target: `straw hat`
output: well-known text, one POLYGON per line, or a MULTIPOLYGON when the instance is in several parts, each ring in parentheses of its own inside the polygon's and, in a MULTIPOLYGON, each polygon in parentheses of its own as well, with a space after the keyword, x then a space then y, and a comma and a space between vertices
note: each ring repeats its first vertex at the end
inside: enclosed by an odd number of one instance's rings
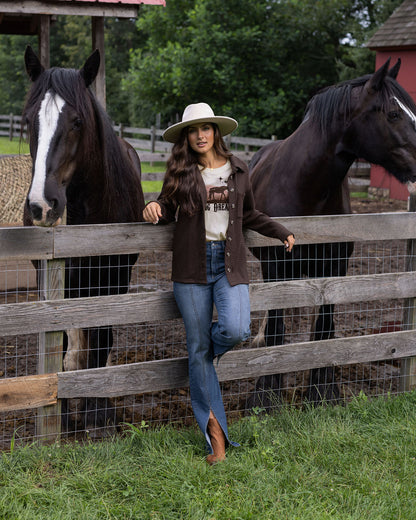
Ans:
POLYGON ((229 117, 223 116, 215 116, 211 107, 205 103, 197 103, 186 106, 182 117, 182 121, 171 126, 166 129, 163 134, 163 138, 168 142, 175 143, 179 137, 182 129, 193 124, 202 123, 216 123, 218 126, 222 136, 227 135, 237 128, 238 124, 237 121, 229 117))

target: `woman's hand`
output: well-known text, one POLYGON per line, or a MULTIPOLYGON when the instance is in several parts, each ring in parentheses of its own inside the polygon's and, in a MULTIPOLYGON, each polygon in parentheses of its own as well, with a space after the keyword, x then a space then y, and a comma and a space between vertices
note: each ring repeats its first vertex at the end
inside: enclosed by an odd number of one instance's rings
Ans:
POLYGON ((158 202, 151 202, 145 206, 143 213, 143 217, 146 222, 152 222, 153 224, 157 224, 159 220, 162 216, 162 213, 161 208, 158 202))
POLYGON ((284 242, 285 246, 287 252, 291 252, 295 243, 295 238, 293 234, 292 234, 288 236, 284 242))

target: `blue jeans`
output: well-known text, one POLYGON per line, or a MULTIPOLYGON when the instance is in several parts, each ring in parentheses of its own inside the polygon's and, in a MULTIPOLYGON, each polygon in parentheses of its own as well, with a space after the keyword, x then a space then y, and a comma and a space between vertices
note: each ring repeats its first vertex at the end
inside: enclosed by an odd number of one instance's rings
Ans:
POLYGON ((198 424, 206 439, 208 450, 212 453, 211 443, 207 430, 210 409, 219 422, 229 444, 239 446, 228 439, 228 432, 225 412, 218 380, 213 359, 219 359, 227 351, 250 336, 250 314, 249 291, 247 284, 230 286, 225 273, 224 260, 225 243, 221 241, 207 242, 207 284, 174 283, 174 295, 185 325, 189 365, 189 380, 192 406, 198 424), (214 303, 218 314, 218 321, 212 323, 214 303))

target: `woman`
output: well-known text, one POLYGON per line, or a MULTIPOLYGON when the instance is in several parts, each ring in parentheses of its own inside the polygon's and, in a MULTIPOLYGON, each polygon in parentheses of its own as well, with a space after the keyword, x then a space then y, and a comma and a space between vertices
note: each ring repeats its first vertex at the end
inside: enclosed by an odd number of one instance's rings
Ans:
POLYGON ((163 134, 164 140, 174 143, 161 192, 157 202, 149 202, 143 213, 145 221, 156 223, 176 221, 173 243, 172 278, 174 285, 174 295, 185 324, 189 362, 189 377, 192 407, 199 426, 205 436, 209 453, 206 461, 210 464, 225 460, 225 445, 239 445, 229 440, 225 412, 214 364, 227 351, 250 336, 250 312, 246 250, 242 230, 244 226, 284 242, 288 252, 292 250, 295 238, 287 229, 255 209, 253 197, 246 164, 232 155, 226 147, 222 137, 234 131, 238 124, 234 119, 215 115, 210 106, 203 102, 186 106, 181 122, 171 126, 163 134), (214 303, 218 314, 218 322, 212 322, 214 303))

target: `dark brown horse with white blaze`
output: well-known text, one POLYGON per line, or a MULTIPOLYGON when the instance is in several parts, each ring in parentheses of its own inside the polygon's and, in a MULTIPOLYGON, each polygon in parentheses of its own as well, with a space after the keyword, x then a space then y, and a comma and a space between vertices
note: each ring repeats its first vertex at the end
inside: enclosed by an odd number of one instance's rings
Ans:
MULTIPOLYGON (((389 60, 373 74, 342 83, 325 89, 312 98, 306 108, 304 120, 291 136, 284 140, 268 144, 256 153, 250 164, 251 178, 257 208, 272 217, 345 214, 352 213, 346 175, 354 160, 360 158, 381 166, 403 183, 416 182, 416 105, 396 80, 400 65, 400 61, 389 71, 389 60)), ((345 276, 353 248, 353 242, 295 246, 292 255, 285 254, 282 247, 257 248, 253 252, 261 261, 263 280, 268 281, 311 277, 345 276)), ((332 367, 311 370, 308 398, 311 402, 337 401, 340 395, 332 367)), ((281 375, 261 377, 257 382, 257 391, 250 404, 269 407, 273 391, 277 397, 281 386, 281 375)), ((284 315, 282 310, 269 311, 264 340, 267 346, 284 344, 284 315)), ((328 304, 320 307, 311 340, 330 339, 334 335, 333 305, 328 304)))
MULTIPOLYGON (((31 48, 27 47, 25 54, 25 63, 28 74, 33 83, 24 108, 23 121, 27 126, 33 163, 32 180, 25 206, 24 225, 55 226, 61 222, 66 207, 66 225, 134 222, 141 221, 144 207, 144 199, 142 190, 140 161, 134 149, 116 136, 109 118, 89 88, 97 74, 100 62, 98 49, 91 55, 80 70, 53 68, 45 70, 31 48)), ((65 296, 71 298, 127 293, 132 267, 137 258, 136 254, 78 258, 66 259, 65 296)), ((112 327, 67 331, 64 340, 64 370, 105 366, 113 342, 112 327)), ((106 414, 106 403, 97 404, 96 400, 70 400, 69 409, 76 403, 76 411, 72 410, 69 418, 80 430, 108 422, 109 418, 106 414), (100 416, 95 411, 99 407, 104 414, 100 416)))

